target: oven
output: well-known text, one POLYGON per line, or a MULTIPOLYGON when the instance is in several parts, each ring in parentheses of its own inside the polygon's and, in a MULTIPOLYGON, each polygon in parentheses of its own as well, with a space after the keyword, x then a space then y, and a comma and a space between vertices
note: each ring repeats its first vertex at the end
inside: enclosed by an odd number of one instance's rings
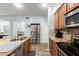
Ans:
POLYGON ((78 48, 79 48, 79 39, 75 39, 74 42, 74 46, 78 48))
POLYGON ((79 50, 79 34, 75 35, 74 36, 74 46, 78 48, 79 50))

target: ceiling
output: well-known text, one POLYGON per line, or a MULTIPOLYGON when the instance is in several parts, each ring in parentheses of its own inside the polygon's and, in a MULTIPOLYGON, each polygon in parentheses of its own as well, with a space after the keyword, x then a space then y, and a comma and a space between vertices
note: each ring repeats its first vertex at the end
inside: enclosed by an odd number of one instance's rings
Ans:
MULTIPOLYGON (((22 3, 23 7, 24 8, 17 8, 12 4, 14 3, 0 3, 0 16, 8 16, 6 15, 11 16, 47 16, 48 12, 48 9, 46 8, 41 7, 41 3, 22 3)), ((50 6, 54 5, 55 4, 50 4, 50 6)))
MULTIPOLYGON (((23 7, 24 8, 17 8, 12 4, 14 3, 0 3, 0 16, 47 16, 48 13, 48 9, 46 8, 41 7, 41 3, 22 3, 23 7)), ((52 6, 55 4, 53 3, 51 4, 49 5, 52 6)))

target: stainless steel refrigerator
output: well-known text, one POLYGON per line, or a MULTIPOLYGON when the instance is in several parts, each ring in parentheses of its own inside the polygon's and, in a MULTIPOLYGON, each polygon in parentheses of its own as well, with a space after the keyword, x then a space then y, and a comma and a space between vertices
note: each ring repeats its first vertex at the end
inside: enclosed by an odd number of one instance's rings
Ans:
POLYGON ((35 44, 39 44, 40 42, 40 24, 34 24, 36 23, 32 24, 31 25, 31 37, 32 35, 31 43, 35 44))

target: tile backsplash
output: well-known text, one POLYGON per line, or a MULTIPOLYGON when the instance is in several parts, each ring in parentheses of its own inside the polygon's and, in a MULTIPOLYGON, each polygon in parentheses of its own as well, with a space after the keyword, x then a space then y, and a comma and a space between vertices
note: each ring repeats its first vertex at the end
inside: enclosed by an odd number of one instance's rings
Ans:
POLYGON ((49 30, 49 36, 55 36, 55 31, 56 30, 53 29, 49 30))
POLYGON ((79 27, 75 27, 73 28, 69 28, 65 29, 69 32, 67 33, 71 33, 78 34, 79 32, 79 27))
MULTIPOLYGON (((79 27, 75 27, 71 28, 67 28, 60 31, 67 31, 67 32, 66 36, 68 34, 69 35, 73 33, 75 34, 79 34, 79 27)), ((55 36, 55 30, 54 29, 50 29, 49 32, 49 36, 55 36)))

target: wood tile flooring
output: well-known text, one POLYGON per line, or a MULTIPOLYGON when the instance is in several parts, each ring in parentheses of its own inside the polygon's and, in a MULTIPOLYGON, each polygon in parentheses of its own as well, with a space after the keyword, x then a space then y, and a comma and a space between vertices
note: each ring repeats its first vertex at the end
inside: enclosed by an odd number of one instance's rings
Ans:
POLYGON ((31 47, 31 51, 36 51, 35 56, 50 56, 48 45, 47 43, 42 43, 44 44, 32 44, 31 47))

